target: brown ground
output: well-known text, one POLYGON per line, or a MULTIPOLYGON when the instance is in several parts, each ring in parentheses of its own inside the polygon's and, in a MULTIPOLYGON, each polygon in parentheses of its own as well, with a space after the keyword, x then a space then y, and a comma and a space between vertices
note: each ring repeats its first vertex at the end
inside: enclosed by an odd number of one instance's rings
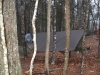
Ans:
MULTIPOLYGON (((86 46, 90 46, 90 50, 87 51, 85 55, 85 61, 84 66, 83 75, 100 75, 100 59, 97 58, 98 46, 98 41, 96 37, 97 36, 90 36, 92 37, 88 37, 86 40, 86 46)), ((82 57, 81 53, 77 54, 74 50, 72 53, 71 51, 71 58, 69 59, 68 70, 68 74, 66 75, 80 75, 81 58, 82 57)), ((44 75, 44 62, 45 52, 38 52, 36 56, 34 64, 33 75, 44 75)), ((51 64, 49 65, 50 69, 50 75, 61 75, 63 66, 64 58, 63 54, 59 52, 55 52, 57 53, 56 62, 56 64, 54 65, 51 64)), ((29 75, 28 73, 30 61, 32 56, 32 52, 31 54, 29 54, 27 59, 25 60, 22 59, 22 56, 20 56, 20 57, 22 68, 24 75, 29 75)), ((52 53, 50 51, 50 64, 51 62, 51 57, 52 53)))

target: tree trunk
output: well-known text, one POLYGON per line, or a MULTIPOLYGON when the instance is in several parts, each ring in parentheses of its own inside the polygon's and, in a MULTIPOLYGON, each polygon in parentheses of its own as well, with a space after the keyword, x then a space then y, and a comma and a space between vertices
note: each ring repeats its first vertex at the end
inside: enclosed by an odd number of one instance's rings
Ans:
POLYGON ((7 49, 5 39, 4 25, 3 21, 2 8, 2 0, 0 2, 0 75, 9 75, 8 68, 8 62, 7 53, 7 49))
POLYGON ((16 0, 16 7, 17 19, 17 28, 18 40, 18 45, 21 46, 22 44, 22 39, 21 35, 22 37, 21 32, 21 4, 20 0, 16 0))
POLYGON ((62 75, 66 75, 68 66, 69 53, 70 47, 70 7, 69 0, 66 0, 65 3, 65 13, 66 17, 65 15, 66 19, 65 17, 66 21, 66 28, 65 26, 66 30, 66 42, 65 55, 64 64, 63 71, 62 75))
POLYGON ((82 17, 82 1, 81 0, 77 0, 77 24, 75 28, 78 29, 80 28, 78 27, 82 27, 79 25, 82 25, 82 20, 83 22, 82 17))
POLYGON ((32 73, 33 65, 36 54, 37 50, 36 37, 36 30, 35 23, 37 10, 38 6, 38 1, 40 0, 36 0, 35 6, 34 13, 32 20, 33 33, 34 38, 33 36, 34 48, 34 52, 31 60, 30 67, 30 75, 32 75, 32 73))
POLYGON ((54 0, 54 9, 53 7, 54 11, 54 14, 53 19, 54 17, 54 22, 53 25, 54 23, 53 28, 53 46, 52 59, 52 63, 50 64, 55 64, 56 56, 56 1, 54 0))
MULTIPOLYGON (((18 32, 17 30, 18 36, 19 47, 20 46, 22 46, 23 50, 24 59, 26 59, 27 55, 27 50, 26 46, 25 37, 24 39, 26 32, 26 28, 25 24, 26 26, 25 19, 25 12, 24 14, 25 10, 25 1, 23 0, 16 0, 16 4, 17 14, 17 21, 18 25, 17 23, 17 28, 18 32)), ((28 26, 29 26, 29 25, 28 24, 28 26)))
MULTIPOLYGON (((32 30, 28 30, 30 29, 31 18, 30 20, 30 9, 33 10, 29 7, 31 6, 30 2, 31 4, 30 0, 25 0, 25 2, 24 0, 25 4, 24 17, 24 21, 25 29, 26 33, 28 33, 32 30)), ((32 3, 32 5, 33 5, 33 4, 32 3)))
POLYGON ((50 20, 51 22, 50 15, 50 10, 51 4, 51 0, 48 1, 47 14, 47 36, 46 47, 45 60, 45 75, 49 75, 49 51, 50 39, 50 20))
POLYGON ((82 42, 82 62, 80 71, 80 75, 83 75, 84 63, 84 57, 86 48, 85 47, 86 34, 87 23, 88 17, 88 12, 89 10, 85 8, 88 8, 84 6, 86 6, 85 3, 86 2, 89 0, 82 0, 83 7, 82 8, 83 14, 82 15, 83 19, 82 17, 83 21, 84 22, 82 22, 84 26, 84 32, 82 42))
POLYGON ((17 30, 16 15, 15 0, 3 0, 3 11, 4 19, 5 31, 6 35, 5 33, 6 37, 6 41, 8 53, 7 52, 8 56, 7 54, 8 58, 8 70, 9 68, 8 72, 9 70, 9 75, 22 75, 22 72, 19 58, 18 47, 18 43, 17 30))
POLYGON ((71 29, 73 29, 74 31, 75 27, 75 0, 70 0, 70 19, 71 17, 70 21, 71 19, 70 26, 71 24, 71 29))
POLYGON ((20 14, 21 22, 21 39, 23 39, 19 42, 22 42, 23 51, 24 59, 28 58, 27 57, 27 49, 25 39, 26 30, 25 25, 25 19, 24 21, 25 17, 24 13, 25 9, 25 2, 23 1, 21 1, 20 12, 21 16, 20 14))
POLYGON ((88 21, 89 17, 89 6, 90 0, 86 0, 85 4, 86 2, 86 10, 85 14, 86 12, 85 17, 85 21, 86 29, 86 33, 84 34, 87 34, 89 23, 89 19, 88 21))
MULTIPOLYGON (((98 16, 99 20, 99 33, 98 31, 100 37, 100 6, 99 8, 100 4, 100 1, 98 1, 98 14, 99 18, 98 16)), ((99 40, 98 51, 98 58, 100 58, 100 38, 99 36, 99 40)))

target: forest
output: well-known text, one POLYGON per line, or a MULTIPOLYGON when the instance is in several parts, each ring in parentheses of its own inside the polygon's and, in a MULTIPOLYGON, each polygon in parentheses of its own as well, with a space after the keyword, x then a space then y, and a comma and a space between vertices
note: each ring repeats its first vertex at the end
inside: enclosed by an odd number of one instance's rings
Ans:
POLYGON ((0 75, 100 75, 100 23, 100 0, 0 0, 0 75))

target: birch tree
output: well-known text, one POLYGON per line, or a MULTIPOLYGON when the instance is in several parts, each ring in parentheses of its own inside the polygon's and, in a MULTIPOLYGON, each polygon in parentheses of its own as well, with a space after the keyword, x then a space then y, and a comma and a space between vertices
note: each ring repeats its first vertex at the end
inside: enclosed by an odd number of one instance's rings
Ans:
POLYGON ((50 10, 51 4, 51 0, 48 1, 47 14, 47 34, 46 47, 45 60, 45 75, 49 75, 49 50, 50 38, 50 20, 51 22, 50 15, 50 10))
POLYGON ((34 38, 33 36, 34 47, 34 51, 31 61, 30 65, 30 69, 29 72, 30 70, 30 75, 32 75, 32 73, 33 65, 36 54, 37 50, 36 37, 36 32, 35 23, 37 10, 38 6, 38 1, 40 0, 36 0, 34 11, 34 14, 32 20, 33 33, 34 38))
POLYGON ((62 75, 66 75, 66 73, 68 66, 69 53, 70 47, 70 7, 69 0, 65 0, 65 17, 66 27, 65 25, 66 33, 66 42, 65 55, 64 64, 63 71, 62 75))
POLYGON ((85 1, 87 4, 88 0, 83 0, 82 2, 83 6, 82 8, 83 14, 82 12, 83 19, 82 17, 83 21, 82 23, 84 26, 84 32, 82 42, 82 62, 81 66, 80 75, 83 75, 84 63, 84 57, 86 48, 85 47, 86 34, 86 30, 87 26, 88 22, 87 24, 88 16, 88 11, 89 13, 88 7, 85 7, 84 3, 85 5, 85 1))
POLYGON ((54 17, 53 15, 54 20, 53 31, 53 46, 52 59, 52 63, 50 64, 55 64, 56 56, 56 1, 54 0, 54 9, 53 7, 54 11, 54 17))
POLYGON ((1 66, 0 71, 0 75, 9 75, 8 68, 8 64, 7 53, 7 49, 5 40, 5 36, 4 32, 5 34, 4 29, 3 17, 2 12, 2 0, 0 0, 0 40, 1 38, 0 43, 0 68, 1 66))
POLYGON ((8 70, 9 74, 7 75, 22 75, 21 64, 20 63, 18 49, 18 43, 17 32, 17 28, 16 15, 15 0, 3 0, 3 13, 4 21, 3 19, 4 23, 5 30, 6 40, 7 50, 6 52, 6 47, 5 50, 4 54, 7 52, 7 57, 8 55, 7 59, 8 57, 8 62, 5 63, 8 63, 8 70))

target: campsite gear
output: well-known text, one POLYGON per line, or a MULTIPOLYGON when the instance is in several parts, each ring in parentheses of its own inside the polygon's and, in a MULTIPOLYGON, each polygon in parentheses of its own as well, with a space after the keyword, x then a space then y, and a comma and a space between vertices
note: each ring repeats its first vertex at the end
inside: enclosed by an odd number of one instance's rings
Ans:
MULTIPOLYGON (((79 30, 71 30, 70 35, 70 51, 74 51, 76 47, 82 38, 84 31, 83 29, 79 30)), ((59 51, 65 51, 66 43, 66 32, 64 31, 60 31, 62 32, 56 32, 56 50, 59 51)), ((46 32, 41 32, 36 34, 36 37, 37 41, 36 39, 37 43, 37 51, 45 51, 46 49, 46 38, 47 40, 46 36, 47 36, 46 32)), ((51 32, 50 35, 50 48, 49 46, 50 49, 48 50, 52 51, 53 49, 53 32, 51 32)))
MULTIPOLYGON (((81 39, 83 35, 84 31, 85 30, 71 30, 70 35, 70 51, 74 51, 81 39)), ((66 32, 64 31, 60 31, 62 32, 57 32, 56 35, 56 39, 57 37, 56 42, 56 50, 59 51, 65 51, 66 43, 66 34, 65 36, 66 32)), ((37 33, 36 36, 37 47, 37 51, 45 51, 46 49, 46 45, 47 33, 45 32, 39 32, 41 33, 37 33)), ((33 49, 34 47, 32 39, 32 35, 29 33, 28 32, 25 36, 25 40, 27 45, 30 49, 33 49)), ((53 32, 51 32, 50 35, 50 48, 49 46, 50 49, 48 50, 52 51, 53 49, 53 32)))

